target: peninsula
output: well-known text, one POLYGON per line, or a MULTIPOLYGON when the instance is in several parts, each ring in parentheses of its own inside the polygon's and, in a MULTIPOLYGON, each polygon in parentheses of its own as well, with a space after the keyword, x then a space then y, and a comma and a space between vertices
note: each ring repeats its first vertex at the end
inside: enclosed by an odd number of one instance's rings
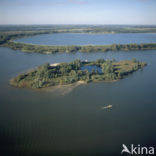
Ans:
POLYGON ((72 62, 68 63, 59 63, 51 64, 47 63, 38 67, 38 68, 32 70, 19 75, 16 77, 10 80, 10 84, 13 86, 17 87, 30 88, 43 88, 53 86, 73 84, 77 82, 83 82, 88 83, 93 82, 97 82, 101 81, 110 82, 119 80, 132 73, 146 66, 146 63, 137 61, 136 59, 122 61, 118 62, 114 60, 109 60, 99 59, 95 61, 90 61, 90 62, 86 60, 84 61, 76 60, 72 62))

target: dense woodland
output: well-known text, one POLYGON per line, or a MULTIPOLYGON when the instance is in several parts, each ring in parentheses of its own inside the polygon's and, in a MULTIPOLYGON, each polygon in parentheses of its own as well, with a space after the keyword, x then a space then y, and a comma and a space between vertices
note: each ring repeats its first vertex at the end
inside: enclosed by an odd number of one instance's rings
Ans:
POLYGON ((114 60, 108 60, 100 59, 96 61, 88 62, 77 60, 74 61, 69 63, 61 63, 56 66, 53 66, 47 63, 38 67, 38 68, 28 72, 21 74, 14 78, 10 81, 10 84, 17 87, 40 88, 52 86, 61 85, 71 84, 78 81, 83 81, 87 83, 91 82, 106 81, 111 81, 118 80, 123 78, 127 75, 139 69, 143 68, 146 64, 147 63, 141 62, 140 62, 134 59, 130 61, 123 61, 117 62, 114 60), (80 70, 82 69, 80 68, 85 66, 96 66, 101 68, 102 72, 98 72, 98 70, 92 70, 91 72, 87 70, 80 70))

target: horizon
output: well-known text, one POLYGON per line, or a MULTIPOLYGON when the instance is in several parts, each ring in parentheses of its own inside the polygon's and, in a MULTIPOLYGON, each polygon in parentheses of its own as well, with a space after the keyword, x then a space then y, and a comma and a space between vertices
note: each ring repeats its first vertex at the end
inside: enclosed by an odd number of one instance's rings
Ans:
POLYGON ((156 24, 93 24, 95 23, 91 24, 86 24, 88 23, 81 24, 77 23, 79 24, 69 24, 71 23, 67 24, 54 24, 56 23, 52 24, 41 24, 35 23, 37 24, 0 24, 0 26, 156 26, 156 24))
POLYGON ((156 11, 156 1, 154 0, 108 0, 110 1, 104 0, 96 0, 98 1, 90 0, 44 0, 46 1, 38 0, 33 1, 29 0, 26 1, 22 0, 13 0, 15 1, 7 0, 0 0, 0 25, 156 25, 156 17, 155 19, 156 11))

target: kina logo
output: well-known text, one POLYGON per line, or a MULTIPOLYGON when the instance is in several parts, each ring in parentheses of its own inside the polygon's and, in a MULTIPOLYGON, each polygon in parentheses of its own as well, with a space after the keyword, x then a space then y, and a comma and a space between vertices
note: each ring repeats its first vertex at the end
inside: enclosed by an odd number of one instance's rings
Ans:
POLYGON ((155 154, 155 150, 154 147, 141 147, 140 145, 134 146, 134 144, 131 144, 130 148, 131 146, 130 150, 125 144, 122 144, 123 150, 122 148, 121 154, 126 153, 132 155, 154 155, 155 154))

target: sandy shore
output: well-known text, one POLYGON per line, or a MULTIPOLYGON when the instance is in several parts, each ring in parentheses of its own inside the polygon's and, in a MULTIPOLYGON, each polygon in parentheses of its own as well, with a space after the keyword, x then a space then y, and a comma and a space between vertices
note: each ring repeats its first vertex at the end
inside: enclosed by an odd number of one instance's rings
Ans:
POLYGON ((55 64, 50 64, 51 67, 55 67, 59 65, 61 63, 53 63, 55 64))
POLYGON ((40 89, 37 90, 41 91, 45 91, 54 93, 58 93, 62 95, 68 94, 69 93, 75 88, 81 85, 88 84, 84 81, 79 81, 74 83, 66 85, 61 85, 49 87, 44 88, 40 89))
MULTIPOLYGON (((83 81, 77 81, 77 82, 70 84, 64 85, 60 85, 48 87, 36 89, 38 91, 43 91, 55 93, 60 95, 64 95, 69 93, 75 88, 81 85, 89 84, 87 82, 83 81)), ((104 81, 95 81, 91 83, 101 83, 105 82, 107 83, 119 81, 119 80, 108 81, 102 80, 104 81)))

